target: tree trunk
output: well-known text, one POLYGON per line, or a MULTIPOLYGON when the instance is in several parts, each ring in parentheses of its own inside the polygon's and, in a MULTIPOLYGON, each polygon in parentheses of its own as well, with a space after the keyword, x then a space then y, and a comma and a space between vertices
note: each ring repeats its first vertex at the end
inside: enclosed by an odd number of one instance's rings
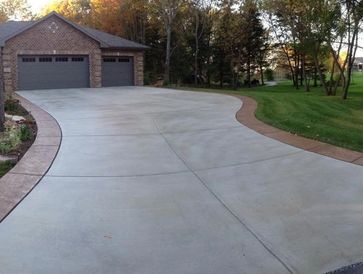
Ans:
POLYGON ((196 13, 196 17, 195 34, 195 52, 194 69, 194 83, 196 87, 198 84, 198 62, 199 44, 198 34, 199 24, 199 18, 198 13, 196 13))
POLYGON ((260 71, 261 77, 260 75, 261 79, 261 85, 265 85, 264 80, 263 67, 261 63, 260 65, 260 71))
POLYGON ((169 24, 167 24, 166 29, 167 37, 166 54, 165 67, 164 80, 164 84, 168 85, 170 81, 170 66, 171 48, 171 25, 169 24))
POLYGON ((315 53, 313 57, 316 69, 317 69, 321 84, 323 87, 325 91, 326 95, 330 95, 328 90, 327 87, 326 83, 324 79, 323 74, 321 70, 319 60, 318 62, 318 57, 315 53))
POLYGON ((317 84, 317 80, 318 76, 317 73, 317 69, 318 68, 314 67, 314 87, 315 87, 319 86, 317 84))
POLYGON ((223 80, 224 76, 223 67, 223 59, 220 60, 219 69, 219 71, 220 85, 221 90, 223 87, 223 80))
POLYGON ((306 64, 305 55, 303 55, 302 60, 302 77, 304 80, 305 91, 308 92, 310 91, 310 84, 307 78, 306 69, 306 64))
POLYGON ((352 70, 356 53, 357 49, 358 39, 358 34, 359 28, 358 30, 358 25, 357 22, 355 25, 355 29, 354 29, 351 41, 349 41, 350 43, 348 50, 348 54, 347 71, 347 76, 343 90, 343 92, 342 99, 346 100, 348 96, 349 86, 350 88, 351 80, 352 70))
POLYGON ((248 57, 247 66, 247 75, 248 87, 251 88, 251 66, 250 57, 248 57))

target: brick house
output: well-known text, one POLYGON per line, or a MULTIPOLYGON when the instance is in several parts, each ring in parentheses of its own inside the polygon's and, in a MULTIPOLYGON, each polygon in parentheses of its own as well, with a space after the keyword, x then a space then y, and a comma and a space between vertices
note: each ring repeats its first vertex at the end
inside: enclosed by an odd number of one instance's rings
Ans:
POLYGON ((17 90, 93 87, 137 85, 143 85, 144 53, 146 46, 94 29, 76 24, 53 12, 39 20, 24 22, 10 21, 0 25, 0 41, 3 78, 5 92, 10 93, 17 90))

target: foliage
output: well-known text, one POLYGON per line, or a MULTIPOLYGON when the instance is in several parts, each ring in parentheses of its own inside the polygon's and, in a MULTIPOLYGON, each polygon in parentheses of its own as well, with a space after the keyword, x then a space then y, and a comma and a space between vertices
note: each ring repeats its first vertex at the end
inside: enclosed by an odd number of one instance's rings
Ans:
POLYGON ((28 20, 33 18, 34 16, 31 12, 27 0, 4 0, 0 1, 0 22, 3 22, 9 20, 28 20))
POLYGON ((21 126, 20 124, 20 129, 19 133, 20 139, 22 142, 26 141, 31 140, 33 135, 31 130, 26 124, 22 124, 21 126))
POLYGON ((268 81, 272 81, 274 80, 274 76, 273 71, 272 69, 266 69, 265 72, 266 80, 268 81))
MULTIPOLYGON (((324 88, 326 95, 335 95, 341 87, 343 99, 347 97, 355 54, 357 49, 360 28, 363 15, 363 0, 214 0, 109 0, 106 5, 104 0, 54 0, 45 8, 44 13, 55 10, 73 21, 139 42, 149 45, 151 49, 146 52, 145 73, 145 82, 149 84, 162 81, 166 84, 176 84, 213 85, 237 87, 243 81, 250 87, 251 80, 260 77, 261 83, 265 82, 263 70, 269 69, 273 55, 278 56, 279 62, 289 69, 292 82, 296 89, 303 87, 306 91, 310 91, 311 84, 315 87, 320 83, 324 88), (341 59, 341 52, 347 47, 347 55, 341 59)), ((18 0, 14 2, 25 2, 25 0, 18 0)))
POLYGON ((0 162, 0 178, 2 177, 16 165, 10 161, 6 161, 4 162, 0 162))
POLYGON ((10 121, 6 121, 5 124, 5 130, 0 136, 0 153, 3 154, 7 154, 18 147, 19 146, 21 142, 21 138, 20 127, 15 123, 10 121))
POLYGON ((20 104, 18 100, 13 99, 9 99, 5 101, 5 103, 4 108, 6 113, 10 115, 16 115, 25 116, 29 114, 20 104))

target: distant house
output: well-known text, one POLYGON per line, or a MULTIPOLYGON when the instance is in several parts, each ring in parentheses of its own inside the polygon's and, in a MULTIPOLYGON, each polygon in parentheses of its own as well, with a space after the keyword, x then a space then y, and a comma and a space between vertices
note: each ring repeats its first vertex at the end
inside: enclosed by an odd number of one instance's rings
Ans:
POLYGON ((362 72, 363 70, 363 57, 356 57, 354 63, 353 67, 353 71, 358 71, 362 72))

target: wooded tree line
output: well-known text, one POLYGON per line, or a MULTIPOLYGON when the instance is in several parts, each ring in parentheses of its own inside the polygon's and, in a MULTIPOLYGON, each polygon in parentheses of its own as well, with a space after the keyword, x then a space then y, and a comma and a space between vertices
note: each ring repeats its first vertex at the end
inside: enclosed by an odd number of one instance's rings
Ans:
MULTIPOLYGON (((263 71, 269 68, 273 56, 288 67, 294 87, 310 90, 311 85, 321 85, 328 95, 336 95, 338 88, 342 90, 343 98, 347 98, 363 14, 363 0, 202 0, 57 0, 50 3, 39 16, 54 10, 75 22, 86 25, 148 45, 151 49, 146 52, 145 69, 145 84, 153 84, 157 82, 201 85, 206 86, 230 86, 236 88, 241 85, 250 86, 264 83, 263 71)), ((26 0, 5 0, 11 8, 5 8, 4 14, 11 11, 16 4, 22 9, 16 9, 19 16, 19 10, 27 16, 26 0)))
POLYGON ((232 85, 236 87, 244 77, 248 86, 251 84, 255 70, 264 68, 265 53, 268 48, 267 42, 268 35, 262 24, 260 11, 257 2, 253 0, 238 1, 234 0, 125 0, 112 0, 108 1, 96 0, 62 0, 51 3, 46 9, 44 13, 54 10, 76 22, 100 29, 107 32, 125 37, 150 46, 150 50, 146 51, 145 70, 145 80, 148 85, 161 80, 166 84, 173 83, 179 83, 201 85, 232 85))

